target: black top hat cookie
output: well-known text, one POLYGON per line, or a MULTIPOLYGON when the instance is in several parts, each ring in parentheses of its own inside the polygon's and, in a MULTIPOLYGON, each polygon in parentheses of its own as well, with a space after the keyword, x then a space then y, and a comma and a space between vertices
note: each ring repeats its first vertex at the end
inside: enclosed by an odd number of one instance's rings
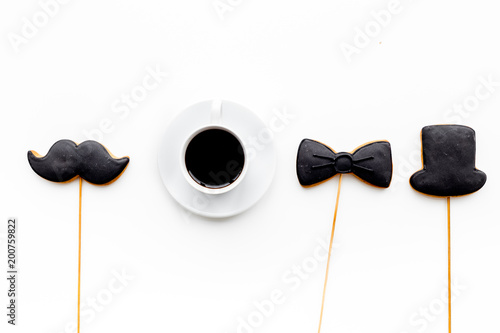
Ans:
POLYGON ((433 125, 424 127, 421 132, 422 148, 423 169, 413 174, 410 180, 411 186, 416 190, 422 193, 430 195, 444 197, 466 195, 477 191, 486 183, 486 174, 475 168, 475 154, 476 150, 475 131, 470 127, 459 125, 433 125))
POLYGON ((449 332, 451 332, 452 316, 451 267, 451 210, 450 197, 469 194, 479 190, 487 182, 485 173, 475 168, 475 154, 476 150, 475 133, 472 128, 460 125, 433 125, 424 127, 421 132, 423 169, 412 175, 410 179, 411 186, 416 190, 422 193, 434 196, 447 198, 447 214, 448 268, 448 322, 449 332))

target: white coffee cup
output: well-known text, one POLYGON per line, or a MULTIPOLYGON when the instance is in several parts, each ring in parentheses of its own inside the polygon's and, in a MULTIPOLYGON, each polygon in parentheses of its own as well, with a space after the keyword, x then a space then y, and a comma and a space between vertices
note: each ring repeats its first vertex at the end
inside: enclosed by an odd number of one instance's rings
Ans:
POLYGON ((180 159, 181 167, 181 171, 186 181, 195 189, 203 193, 213 195, 226 193, 237 187, 243 180, 248 169, 248 163, 247 152, 242 140, 239 135, 229 128, 223 125, 223 118, 222 101, 216 99, 212 104, 210 118, 210 123, 199 128, 192 133, 184 143, 181 153, 180 159), (192 140, 200 134, 210 130, 219 130, 227 132, 237 140, 242 148, 244 162, 241 171, 234 180, 225 186, 219 187, 212 187, 209 185, 205 185, 194 179, 189 172, 186 163, 186 153, 192 140))

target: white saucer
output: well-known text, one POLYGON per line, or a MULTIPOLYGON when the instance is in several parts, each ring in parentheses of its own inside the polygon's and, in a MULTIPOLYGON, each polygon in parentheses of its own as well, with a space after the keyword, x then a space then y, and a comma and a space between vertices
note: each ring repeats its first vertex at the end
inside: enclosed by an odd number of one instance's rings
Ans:
POLYGON ((184 163, 182 152, 186 142, 194 132, 203 127, 211 124, 213 101, 204 101, 188 107, 177 116, 168 127, 161 141, 158 162, 161 178, 167 189, 176 201, 185 208, 192 212, 205 217, 220 218, 234 216, 252 207, 265 194, 273 179, 275 167, 275 150, 269 130, 261 120, 250 110, 233 102, 221 101, 221 115, 220 124, 230 129, 243 141, 247 154, 245 161, 248 165, 246 173, 237 186, 228 192, 217 194, 207 194, 198 190, 189 183, 184 176, 184 163))

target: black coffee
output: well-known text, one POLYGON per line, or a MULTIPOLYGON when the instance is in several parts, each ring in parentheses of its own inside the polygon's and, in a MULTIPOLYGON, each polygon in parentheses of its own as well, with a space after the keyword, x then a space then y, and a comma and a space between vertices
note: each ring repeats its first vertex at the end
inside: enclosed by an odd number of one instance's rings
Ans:
POLYGON ((219 129, 210 129, 199 133, 191 140, 187 147, 185 155, 185 162, 187 170, 192 178, 199 184, 208 188, 221 188, 232 184, 240 175, 244 167, 245 159, 242 146, 237 138, 229 132, 219 129))

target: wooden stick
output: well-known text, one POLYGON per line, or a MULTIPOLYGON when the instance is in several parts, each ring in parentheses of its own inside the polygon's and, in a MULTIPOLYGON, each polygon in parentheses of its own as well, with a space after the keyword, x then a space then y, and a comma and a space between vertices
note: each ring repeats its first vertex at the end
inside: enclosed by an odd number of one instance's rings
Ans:
POLYGON ((451 216, 450 201, 450 197, 447 197, 447 214, 448 220, 447 218, 448 242, 448 319, 449 333, 451 333, 451 278, 451 216))
POLYGON ((328 255, 326 272, 324 285, 323 292, 321 308, 320 319, 319 324, 318 333, 320 333, 322 325, 323 314, 326 292, 327 284, 328 280, 329 270, 331 255, 334 236, 336 221, 338 209, 340 192, 341 188, 342 174, 340 174, 339 177, 338 187, 335 208, 333 222, 329 247, 328 255))
POLYGON ((81 283, 81 243, 82 221, 82 178, 80 178, 79 181, 79 237, 78 260, 78 302, 77 306, 78 310, 77 317, 77 332, 80 333, 80 305, 81 283))

